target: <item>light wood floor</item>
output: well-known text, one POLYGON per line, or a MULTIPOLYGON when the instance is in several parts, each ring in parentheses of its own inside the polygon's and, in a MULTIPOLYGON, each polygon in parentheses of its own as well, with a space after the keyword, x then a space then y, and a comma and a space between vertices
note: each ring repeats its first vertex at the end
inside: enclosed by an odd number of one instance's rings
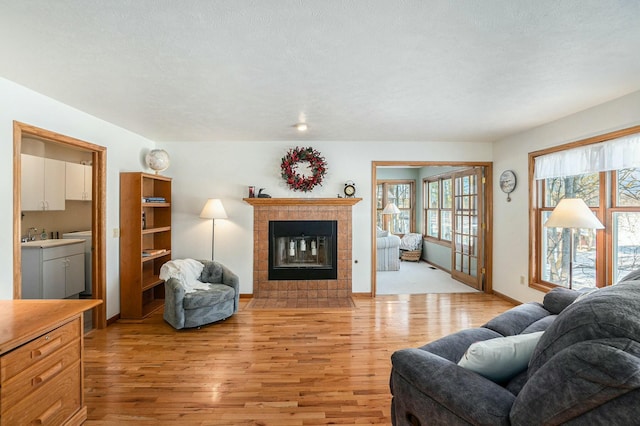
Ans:
POLYGON ((228 320, 198 329, 176 331, 163 321, 160 313, 138 323, 117 323, 102 330, 94 330, 85 336, 85 398, 88 409, 88 425, 295 425, 342 424, 391 424, 389 384, 390 355, 397 349, 418 346, 457 330, 480 325, 513 305, 497 297, 483 294, 431 294, 404 296, 382 296, 375 298, 355 298, 356 308, 254 310, 246 308, 247 300, 242 301, 241 310, 228 320))

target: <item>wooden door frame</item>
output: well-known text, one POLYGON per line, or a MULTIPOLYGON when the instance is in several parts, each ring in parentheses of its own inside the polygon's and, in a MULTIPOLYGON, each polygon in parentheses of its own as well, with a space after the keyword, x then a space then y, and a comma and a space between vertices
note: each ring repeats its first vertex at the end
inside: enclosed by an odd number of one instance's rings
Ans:
MULTIPOLYGON (((492 184, 493 176, 493 162, 471 162, 449 161, 372 161, 371 190, 371 296, 375 298, 376 294, 377 269, 376 268, 377 261, 376 244, 376 216, 377 210, 376 205, 377 171, 377 167, 415 167, 438 166, 485 167, 485 201, 486 215, 485 252, 485 265, 486 271, 484 292, 489 294, 493 293, 492 286, 493 228, 493 188, 492 184)), ((416 191, 422 189, 416 188, 416 191)))
POLYGON ((22 282, 21 265, 21 159, 22 140, 24 136, 30 136, 68 147, 92 152, 92 247, 92 298, 103 300, 102 304, 93 309, 92 314, 93 327, 102 328, 106 327, 106 196, 106 148, 98 145, 53 132, 23 123, 14 120, 13 124, 14 134, 13 168, 14 172, 13 181, 13 239, 14 243, 13 254, 13 299, 20 299, 22 282))

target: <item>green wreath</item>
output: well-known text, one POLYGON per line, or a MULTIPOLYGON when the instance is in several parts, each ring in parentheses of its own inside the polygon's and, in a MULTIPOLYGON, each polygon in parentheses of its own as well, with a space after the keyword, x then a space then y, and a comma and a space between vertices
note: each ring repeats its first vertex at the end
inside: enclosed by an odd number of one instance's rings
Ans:
POLYGON ((310 191, 316 186, 322 184, 327 168, 325 158, 317 151, 310 147, 305 148, 298 147, 290 149, 282 159, 281 164, 281 175, 292 190, 305 192, 310 191), (302 162, 308 162, 311 173, 310 177, 297 172, 297 165, 302 162))

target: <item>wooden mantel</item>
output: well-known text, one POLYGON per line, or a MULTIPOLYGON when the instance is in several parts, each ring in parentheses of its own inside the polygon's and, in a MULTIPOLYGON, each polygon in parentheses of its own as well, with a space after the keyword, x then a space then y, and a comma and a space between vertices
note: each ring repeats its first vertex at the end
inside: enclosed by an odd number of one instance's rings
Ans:
POLYGON ((321 205, 326 206, 330 205, 341 206, 352 206, 362 200, 362 198, 285 198, 256 198, 243 198, 244 201, 254 206, 289 206, 294 205, 298 206, 303 205, 321 205))

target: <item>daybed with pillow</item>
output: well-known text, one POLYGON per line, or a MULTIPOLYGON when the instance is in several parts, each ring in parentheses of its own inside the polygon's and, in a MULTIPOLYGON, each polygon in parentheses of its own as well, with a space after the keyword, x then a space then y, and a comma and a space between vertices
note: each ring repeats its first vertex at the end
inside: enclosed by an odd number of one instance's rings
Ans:
POLYGON ((560 288, 550 291, 544 298, 543 304, 529 303, 517 306, 496 317, 481 327, 459 331, 416 349, 403 349, 392 354, 391 391, 393 395, 391 410, 393 425, 553 425, 562 424, 617 425, 638 424, 640 416, 640 282, 631 280, 586 294, 560 288), (516 341, 524 337, 528 342, 524 347, 516 341), (494 345, 489 339, 497 339, 500 345, 494 345), (500 347, 497 351, 492 351, 491 345, 500 347))
POLYGON ((400 258, 399 248, 401 239, 397 236, 389 233, 389 231, 377 228, 376 251, 376 271, 396 271, 400 269, 400 258))
POLYGON ((239 278, 225 266, 214 261, 187 259, 179 259, 167 262, 161 268, 159 277, 165 281, 165 302, 163 318, 176 329, 196 327, 226 319, 237 312, 239 304, 239 278))

